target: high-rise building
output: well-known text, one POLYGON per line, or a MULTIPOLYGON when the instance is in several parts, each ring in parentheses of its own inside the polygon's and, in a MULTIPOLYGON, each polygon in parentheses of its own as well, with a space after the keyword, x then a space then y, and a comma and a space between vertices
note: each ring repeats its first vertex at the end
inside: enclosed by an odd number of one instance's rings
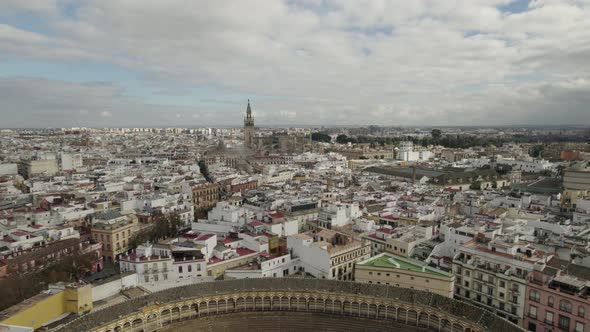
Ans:
POLYGON ((254 120, 252 116, 250 103, 248 99, 248 101, 246 115, 244 119, 244 145, 247 147, 252 148, 254 144, 253 145, 254 129, 254 120))

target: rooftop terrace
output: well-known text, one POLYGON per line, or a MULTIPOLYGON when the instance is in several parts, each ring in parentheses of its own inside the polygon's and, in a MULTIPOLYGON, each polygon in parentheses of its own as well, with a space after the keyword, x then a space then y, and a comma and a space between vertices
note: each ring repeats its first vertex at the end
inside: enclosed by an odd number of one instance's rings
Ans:
POLYGON ((430 267, 423 263, 419 261, 397 257, 386 253, 382 253, 382 254, 372 257, 362 262, 358 263, 358 265, 393 269, 408 270, 413 272, 426 273, 443 277, 451 277, 452 275, 446 272, 430 267))

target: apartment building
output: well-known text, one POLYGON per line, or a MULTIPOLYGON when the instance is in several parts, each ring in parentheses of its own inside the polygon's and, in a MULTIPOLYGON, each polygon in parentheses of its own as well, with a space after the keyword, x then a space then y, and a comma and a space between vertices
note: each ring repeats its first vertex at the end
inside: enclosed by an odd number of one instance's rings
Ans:
POLYGON ((113 262, 117 260, 117 256, 123 253, 127 252, 129 244, 134 233, 137 231, 138 227, 137 218, 133 215, 121 215, 115 212, 108 212, 99 216, 98 221, 94 222, 91 228, 91 238, 98 242, 103 242, 103 259, 106 261, 113 262))
POLYGON ((524 309, 526 300, 525 292, 530 274, 534 268, 544 266, 547 258, 542 252, 538 252, 528 245, 519 245, 518 236, 497 236, 493 241, 485 242, 481 236, 462 245, 453 259, 453 271, 456 277, 455 288, 455 297, 483 307, 499 316, 507 319, 516 324, 522 325, 525 313, 524 309))
POLYGON ((553 331, 558 330, 563 331, 586 332, 590 331, 590 313, 585 312, 590 309, 590 284, 588 280, 590 273, 590 268, 570 264, 563 270, 548 265, 541 271, 535 271, 529 276, 526 297, 524 327, 529 331, 538 332, 553 331))
POLYGON ((338 280, 353 280, 354 276, 354 265, 370 257, 371 245, 354 239, 351 236, 331 230, 319 228, 315 233, 305 234, 298 234, 287 237, 287 247, 291 252, 294 258, 300 258, 300 271, 313 275, 315 278, 338 280))
POLYGON ((563 182, 563 190, 561 199, 562 205, 565 208, 575 210, 577 201, 590 195, 590 168, 587 163, 581 162, 576 164, 572 167, 564 171, 563 182))
POLYGON ((192 187, 193 203, 194 209, 206 209, 216 205, 215 204, 219 201, 219 185, 216 183, 203 183, 192 187))

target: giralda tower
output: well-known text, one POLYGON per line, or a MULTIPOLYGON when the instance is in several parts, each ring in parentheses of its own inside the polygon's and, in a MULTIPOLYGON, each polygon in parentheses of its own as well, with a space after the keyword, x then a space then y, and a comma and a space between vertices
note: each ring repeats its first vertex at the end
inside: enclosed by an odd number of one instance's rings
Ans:
POLYGON ((244 119, 244 142, 245 146, 249 148, 253 148, 254 126, 254 119, 253 119, 251 110, 250 101, 248 100, 246 115, 244 119))

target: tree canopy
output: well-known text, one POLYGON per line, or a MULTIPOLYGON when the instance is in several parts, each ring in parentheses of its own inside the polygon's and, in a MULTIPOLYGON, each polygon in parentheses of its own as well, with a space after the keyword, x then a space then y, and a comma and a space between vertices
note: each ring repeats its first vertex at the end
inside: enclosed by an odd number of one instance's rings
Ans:
POLYGON ((331 142, 331 138, 330 135, 327 134, 322 132, 318 132, 316 133, 312 133, 311 137, 313 141, 329 143, 331 142))

